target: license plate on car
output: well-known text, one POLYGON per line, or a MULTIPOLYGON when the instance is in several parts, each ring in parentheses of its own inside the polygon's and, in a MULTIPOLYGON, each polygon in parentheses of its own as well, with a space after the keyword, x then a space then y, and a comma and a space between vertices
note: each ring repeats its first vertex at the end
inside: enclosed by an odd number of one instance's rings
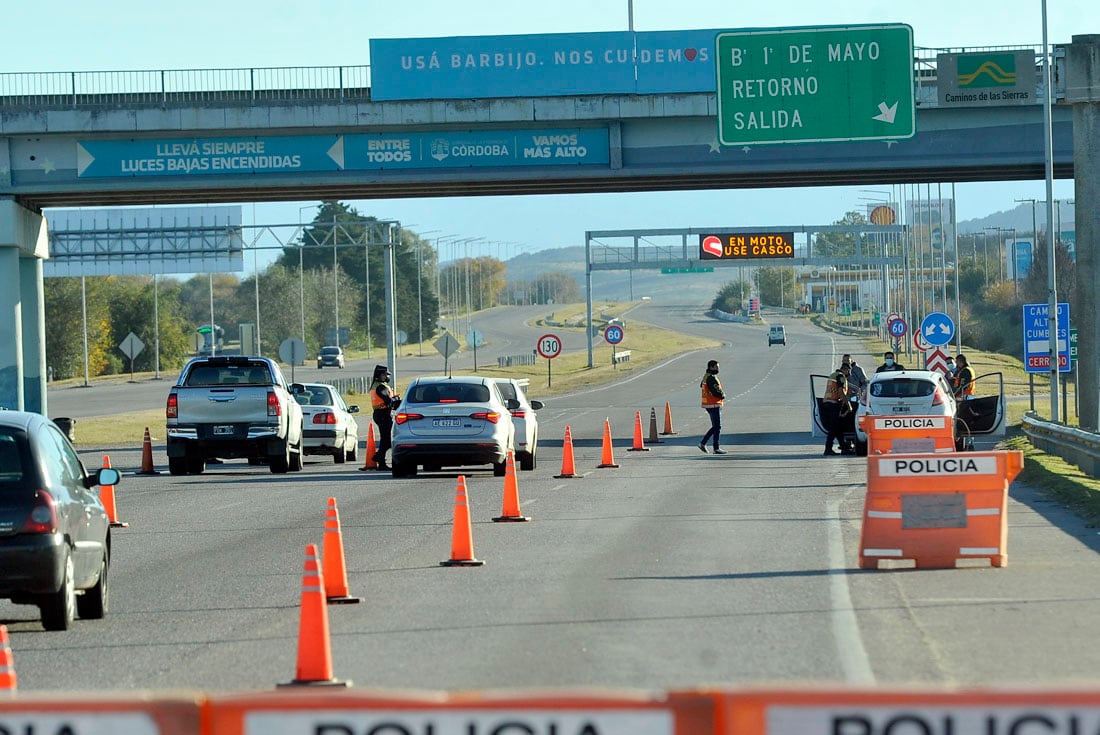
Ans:
POLYGON ((895 413, 907 413, 911 412, 910 406, 894 406, 891 410, 895 413))
POLYGON ((234 434, 234 427, 231 425, 215 425, 213 428, 213 435, 230 435, 234 434))
POLYGON ((450 428, 460 427, 462 424, 461 418, 435 418, 432 422, 433 427, 450 428))

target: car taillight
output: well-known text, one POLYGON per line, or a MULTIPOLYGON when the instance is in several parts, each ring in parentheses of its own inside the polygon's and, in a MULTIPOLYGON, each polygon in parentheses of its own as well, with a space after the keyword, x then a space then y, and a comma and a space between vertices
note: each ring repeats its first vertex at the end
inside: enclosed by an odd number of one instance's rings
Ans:
POLYGON ((54 500, 46 490, 38 490, 35 497, 35 501, 27 520, 21 530, 25 533, 54 533, 57 529, 57 518, 54 500))
POLYGON ((400 412, 395 415, 394 421, 399 425, 403 424, 409 421, 419 420, 425 418, 421 414, 402 412, 400 412))
POLYGON ((281 416, 281 407, 276 394, 274 391, 267 391, 267 416, 281 416))
POLYGON ((499 412, 480 412, 471 414, 470 418, 484 420, 494 424, 498 423, 500 416, 499 412))
POLYGON ((946 397, 944 393, 941 388, 937 387, 933 395, 932 400, 932 406, 938 406, 943 405, 946 401, 946 397))
POLYGON ((336 424, 337 422, 335 415, 329 412, 315 414, 312 421, 313 424, 336 424))
POLYGON ((166 418, 171 419, 178 418, 178 396, 174 393, 170 393, 167 400, 166 411, 166 418))
POLYGON ((515 410, 510 413, 515 418, 525 419, 526 414, 526 410, 515 410))

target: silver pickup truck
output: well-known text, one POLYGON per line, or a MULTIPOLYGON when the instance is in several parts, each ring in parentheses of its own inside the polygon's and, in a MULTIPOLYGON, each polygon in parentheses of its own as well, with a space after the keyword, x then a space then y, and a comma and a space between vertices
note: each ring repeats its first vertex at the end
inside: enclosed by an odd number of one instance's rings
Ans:
POLYGON ((292 394, 301 390, 300 384, 288 385, 276 362, 264 357, 232 356, 215 356, 194 358, 186 364, 168 396, 166 410, 169 469, 172 475, 201 474, 209 460, 243 458, 251 464, 267 464, 273 474, 302 470, 302 410, 292 394))

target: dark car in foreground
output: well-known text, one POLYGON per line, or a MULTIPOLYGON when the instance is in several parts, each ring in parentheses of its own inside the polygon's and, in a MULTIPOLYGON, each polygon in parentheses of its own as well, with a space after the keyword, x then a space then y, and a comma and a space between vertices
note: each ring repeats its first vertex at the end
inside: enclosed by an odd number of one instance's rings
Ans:
POLYGON ((46 630, 67 630, 77 616, 92 619, 105 617, 109 602, 110 524, 107 512, 94 488, 99 484, 116 485, 121 477, 118 471, 107 467, 88 473, 66 436, 53 422, 37 413, 0 410, 0 596, 20 605, 37 605, 46 630))

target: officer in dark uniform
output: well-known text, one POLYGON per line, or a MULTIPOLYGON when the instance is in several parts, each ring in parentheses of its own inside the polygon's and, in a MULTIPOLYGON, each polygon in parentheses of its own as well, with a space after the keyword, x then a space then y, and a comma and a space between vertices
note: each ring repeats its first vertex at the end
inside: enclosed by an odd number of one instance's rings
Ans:
POLYGON ((372 458, 377 464, 377 470, 388 471, 392 468, 386 464, 386 453, 391 447, 393 421, 392 416, 392 410, 400 400, 400 396, 395 393, 389 383, 391 376, 387 365, 375 365, 370 392, 372 411, 372 417, 379 430, 379 441, 376 452, 372 458))

